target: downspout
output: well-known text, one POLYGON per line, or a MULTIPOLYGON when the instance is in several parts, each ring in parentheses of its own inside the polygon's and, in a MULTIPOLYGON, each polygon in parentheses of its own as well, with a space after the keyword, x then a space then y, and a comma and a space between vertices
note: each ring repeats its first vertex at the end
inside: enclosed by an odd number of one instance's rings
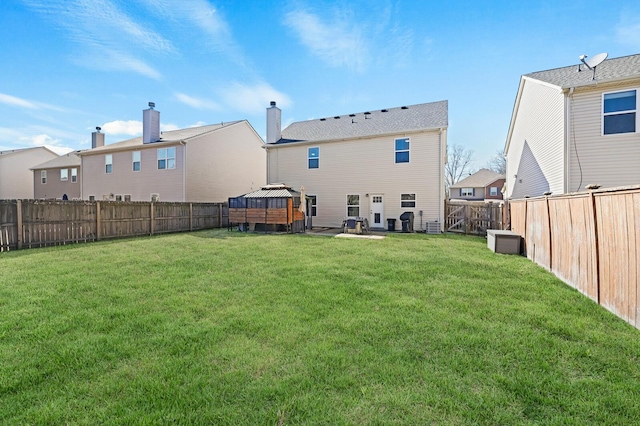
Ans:
POLYGON ((187 144, 183 141, 185 140, 181 140, 180 143, 184 148, 183 151, 183 165, 182 169, 183 191, 183 202, 186 202, 187 198, 186 197, 186 178, 187 156, 187 144))
POLYGON ((442 167, 441 173, 439 173, 439 197, 440 205, 438 215, 439 215, 438 220, 440 224, 440 231, 444 233, 444 207, 445 203, 444 201, 445 193, 444 170, 447 158, 446 133, 446 129, 442 128, 440 130, 440 142, 441 156, 440 167, 442 167))
POLYGON ((570 186, 571 172, 570 168, 571 164, 570 160, 571 156, 570 152, 571 150, 571 145, 572 113, 571 109, 572 103, 572 98, 575 88, 576 87, 571 87, 565 95, 565 134, 565 163, 563 193, 570 193, 570 186))

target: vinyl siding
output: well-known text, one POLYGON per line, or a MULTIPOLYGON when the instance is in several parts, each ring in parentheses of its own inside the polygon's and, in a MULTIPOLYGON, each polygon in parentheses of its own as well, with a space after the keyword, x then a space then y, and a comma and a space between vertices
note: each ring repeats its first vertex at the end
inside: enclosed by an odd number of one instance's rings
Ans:
POLYGON ((234 197, 258 189, 266 183, 266 154, 263 148, 263 142, 247 121, 243 121, 233 125, 202 136, 189 141, 187 145, 187 166, 186 170, 187 192, 187 200, 195 202, 218 202, 225 201, 230 197, 234 197))
POLYGON ((388 218, 399 219, 400 214, 406 211, 413 211, 415 216, 414 226, 416 230, 420 227, 419 210, 423 211, 422 221, 442 221, 444 191, 443 184, 443 152, 446 148, 446 132, 432 131, 420 133, 331 142, 270 146, 268 151, 269 183, 285 183, 298 191, 303 184, 307 194, 317 195, 317 216, 313 218, 313 226, 338 227, 347 215, 346 199, 349 194, 360 195, 360 215, 369 218, 372 195, 383 195, 384 211, 381 227, 386 227, 388 218), (395 164, 395 138, 410 137, 410 162, 395 164), (319 146, 319 169, 307 169, 307 148, 319 146), (401 197, 403 193, 416 194, 416 208, 401 208, 401 197))
POLYGON ((91 194, 98 200, 102 199, 104 195, 131 195, 131 201, 149 201, 152 194, 159 194, 160 201, 184 201, 184 146, 179 144, 175 145, 157 144, 152 143, 138 146, 130 150, 108 153, 113 155, 113 165, 111 174, 105 173, 105 153, 90 155, 86 154, 82 156, 82 169, 83 173, 82 192, 82 198, 87 200, 91 194), (157 149, 170 147, 176 146, 176 169, 157 170, 157 149), (141 151, 141 171, 134 172, 132 166, 132 151, 141 151))
POLYGON ((550 87, 532 80, 525 79, 519 105, 514 113, 516 115, 507 154, 507 197, 512 198, 521 198, 525 196, 538 196, 548 191, 555 193, 562 193, 564 189, 564 94, 557 88, 550 87))
POLYGON ((577 89, 569 99, 571 115, 571 131, 569 168, 570 174, 569 192, 584 190, 588 184, 598 184, 604 187, 613 187, 640 184, 640 129, 636 128, 636 133, 632 133, 613 135, 602 135, 602 99, 603 93, 632 89, 638 89, 637 97, 640 97, 640 80, 624 83, 626 84, 606 85, 577 89))
POLYGON ((68 173, 68 181, 60 181, 60 175, 61 169, 45 169, 47 172, 47 184, 41 184, 41 172, 43 169, 38 169, 33 172, 34 194, 34 199, 50 199, 52 198, 61 199, 65 193, 70 201, 75 198, 80 198, 81 178, 80 167, 75 167, 78 171, 77 178, 77 182, 73 184, 71 177, 71 169, 74 167, 67 167, 68 173))
POLYGON ((34 184, 33 171, 29 169, 58 157, 55 153, 45 148, 34 148, 21 151, 0 155, 0 199, 30 199, 34 197, 34 184))

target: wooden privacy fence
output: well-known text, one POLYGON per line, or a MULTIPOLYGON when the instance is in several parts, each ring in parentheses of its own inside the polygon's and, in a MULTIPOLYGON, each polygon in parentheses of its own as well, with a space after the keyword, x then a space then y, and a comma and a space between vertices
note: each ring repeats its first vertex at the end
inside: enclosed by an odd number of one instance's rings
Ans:
POLYGON ((485 236, 488 229, 502 229, 502 203, 486 203, 483 201, 445 201, 445 228, 447 232, 452 232, 485 236))
POLYGON ((84 201, 0 200, 0 251, 84 242, 113 238, 128 237, 205 229, 226 227, 228 223, 228 209, 226 203, 132 202, 84 201))
POLYGON ((550 197, 510 201, 511 229, 524 238, 524 250, 528 258, 549 270, 565 282, 634 326, 640 329, 640 186, 601 190, 550 197))

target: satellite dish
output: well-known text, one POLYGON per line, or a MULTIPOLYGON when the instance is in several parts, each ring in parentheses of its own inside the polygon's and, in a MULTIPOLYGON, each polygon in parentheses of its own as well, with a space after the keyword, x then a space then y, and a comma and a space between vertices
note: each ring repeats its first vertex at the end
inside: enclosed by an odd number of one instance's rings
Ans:
MULTIPOLYGON (((587 55, 581 55, 579 58, 581 61, 588 69, 593 71, 593 75, 592 80, 595 80, 596 67, 602 63, 606 59, 608 55, 607 53, 600 53, 587 60, 586 61, 587 55)), ((580 64, 578 67, 578 71, 582 71, 580 64)))

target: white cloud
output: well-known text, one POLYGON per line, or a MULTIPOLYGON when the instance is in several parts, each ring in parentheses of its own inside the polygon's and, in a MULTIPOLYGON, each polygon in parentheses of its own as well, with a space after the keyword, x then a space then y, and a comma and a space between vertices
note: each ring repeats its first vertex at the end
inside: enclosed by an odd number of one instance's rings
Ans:
POLYGON ((101 126, 104 133, 106 134, 135 136, 141 134, 143 129, 143 123, 140 121, 131 120, 127 121, 119 120, 108 122, 101 126))
POLYGON ((304 11, 298 10, 286 14, 284 20, 285 24, 292 27, 300 39, 300 42, 314 54, 330 65, 336 67, 346 67, 358 71, 363 71, 368 53, 368 49, 358 23, 351 19, 336 19, 330 22, 321 20, 320 16, 304 11))
POLYGON ((178 130, 179 128, 177 125, 169 123, 170 124, 162 124, 160 125, 160 129, 162 132, 169 131, 178 130))
POLYGON ((222 109, 219 105, 212 101, 192 97, 183 93, 176 93, 175 96, 177 100, 193 108, 198 109, 220 110, 222 109))
POLYGON ((286 94, 279 92, 266 83, 261 83, 254 85, 247 85, 235 82, 220 90, 221 95, 230 106, 239 111, 250 114, 259 114, 265 111, 271 101, 276 101, 278 106, 286 108, 292 104, 291 100, 286 94))
POLYGON ((38 107, 32 102, 6 94, 0 93, 0 102, 8 105, 13 106, 31 109, 37 109, 38 107))

